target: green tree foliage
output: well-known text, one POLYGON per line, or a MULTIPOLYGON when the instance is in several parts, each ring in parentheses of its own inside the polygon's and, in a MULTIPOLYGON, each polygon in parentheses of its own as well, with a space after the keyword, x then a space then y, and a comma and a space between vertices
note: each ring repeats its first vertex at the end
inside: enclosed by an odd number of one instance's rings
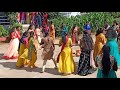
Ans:
POLYGON ((15 27, 20 26, 21 30, 21 34, 23 29, 22 26, 22 24, 19 24, 17 21, 18 12, 5 12, 6 16, 8 16, 9 19, 11 23, 9 30, 10 29, 9 31, 11 32, 12 28, 15 27))
POLYGON ((53 18, 63 17, 58 13, 60 12, 47 12, 49 16, 49 19, 55 19, 53 18))
POLYGON ((8 16, 9 20, 10 20, 11 24, 17 23, 17 18, 18 12, 5 12, 6 16, 8 16))
POLYGON ((67 26, 70 34, 71 32, 71 27, 74 25, 72 24, 76 24, 80 27, 81 31, 83 31, 83 27, 86 22, 89 21, 91 24, 92 28, 92 32, 94 32, 98 29, 97 28, 103 27, 103 25, 104 25, 106 21, 107 21, 111 26, 114 20, 114 18, 110 13, 104 12, 90 12, 86 14, 81 16, 77 15, 76 17, 66 18, 68 17, 60 17, 52 19, 50 20, 54 22, 55 26, 57 31, 60 31, 60 25, 63 23, 65 23, 67 26))
POLYGON ((0 25, 0 37, 8 37, 9 35, 9 31, 5 29, 3 25, 0 25))
POLYGON ((112 15, 110 16, 113 16, 115 18, 119 18, 120 16, 120 12, 107 12, 112 15))

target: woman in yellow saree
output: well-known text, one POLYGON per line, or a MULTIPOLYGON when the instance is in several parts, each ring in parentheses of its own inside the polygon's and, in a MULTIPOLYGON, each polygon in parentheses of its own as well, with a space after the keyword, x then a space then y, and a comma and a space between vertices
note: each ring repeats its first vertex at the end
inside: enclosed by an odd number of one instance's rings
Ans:
POLYGON ((72 42, 71 38, 68 37, 66 33, 65 34, 64 39, 59 41, 61 42, 61 44, 65 47, 62 47, 62 49, 58 57, 59 61, 58 59, 59 66, 58 71, 64 75, 69 75, 75 72, 76 66, 75 68, 75 64, 72 54, 72 50, 71 45, 72 47, 72 42))
MULTIPOLYGON (((101 54, 102 53, 102 49, 104 45, 106 42, 106 38, 103 32, 103 29, 101 28, 99 29, 98 30, 96 34, 96 39, 95 43, 93 57, 95 61, 96 58, 96 56, 101 54)), ((95 62, 95 63, 96 63, 97 62, 95 62)), ((97 64, 96 65, 97 67, 97 64)))
POLYGON ((18 59, 16 65, 16 66, 20 68, 21 67, 22 67, 28 63, 27 54, 28 56, 28 32, 24 32, 21 39, 20 40, 20 46, 18 59))
POLYGON ((37 59, 37 51, 36 46, 34 42, 35 42, 34 36, 34 32, 32 32, 34 31, 30 32, 30 35, 28 45, 28 60, 30 60, 29 67, 31 68, 35 68, 35 66, 36 68, 35 63, 37 59))

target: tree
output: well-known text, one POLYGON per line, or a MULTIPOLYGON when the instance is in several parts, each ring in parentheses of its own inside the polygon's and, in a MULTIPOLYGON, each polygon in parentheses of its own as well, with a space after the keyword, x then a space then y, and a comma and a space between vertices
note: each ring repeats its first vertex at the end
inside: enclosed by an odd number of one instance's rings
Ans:
POLYGON ((62 16, 58 13, 60 12, 47 12, 49 16, 49 19, 52 19, 61 17, 62 16))
POLYGON ((112 15, 110 16, 113 16, 115 18, 119 18, 120 16, 120 12, 107 12, 112 15))
MULTIPOLYGON (((115 19, 112 15, 111 17, 111 14, 104 12, 90 12, 84 15, 79 15, 75 17, 72 16, 71 18, 64 17, 60 18, 56 18, 52 19, 53 22, 55 26, 57 31, 60 31, 60 26, 63 22, 64 23, 67 25, 69 33, 71 33, 71 27, 74 25, 72 24, 76 24, 80 27, 80 31, 81 33, 84 29, 83 28, 84 25, 88 20, 91 24, 91 28, 92 32, 96 32, 97 29, 104 26, 105 22, 108 22, 111 26, 112 24, 115 19)), ((61 33, 57 32, 56 31, 57 35, 61 35, 59 34, 61 33)))

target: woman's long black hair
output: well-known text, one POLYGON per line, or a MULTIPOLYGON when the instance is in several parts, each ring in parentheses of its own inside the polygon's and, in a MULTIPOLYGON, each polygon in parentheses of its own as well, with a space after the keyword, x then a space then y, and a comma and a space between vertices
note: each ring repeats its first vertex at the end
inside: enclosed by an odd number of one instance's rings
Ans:
POLYGON ((65 45, 66 43, 66 36, 69 34, 65 32, 64 31, 64 35, 62 37, 62 41, 65 45))
POLYGON ((21 40, 20 38, 20 42, 24 44, 24 37, 25 39, 28 35, 28 32, 26 30, 23 34, 21 40))
POLYGON ((32 31, 28 34, 30 34, 30 36, 28 40, 30 40, 31 37, 34 37, 34 32, 32 31))
POLYGON ((101 28, 97 30, 96 35, 96 36, 100 34, 101 33, 103 33, 103 29, 101 28))
POLYGON ((106 45, 104 45, 102 49, 103 51, 102 65, 102 72, 105 77, 108 77, 109 72, 111 67, 110 64, 111 64, 110 59, 110 47, 106 45))
POLYGON ((31 24, 30 24, 27 31, 30 29, 33 29, 33 26, 35 25, 31 24))

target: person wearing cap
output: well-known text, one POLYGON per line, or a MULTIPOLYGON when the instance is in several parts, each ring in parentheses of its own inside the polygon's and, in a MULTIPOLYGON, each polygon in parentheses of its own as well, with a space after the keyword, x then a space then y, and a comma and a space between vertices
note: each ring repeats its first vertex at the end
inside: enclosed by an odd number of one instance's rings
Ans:
POLYGON ((93 40, 90 34, 87 33, 89 32, 83 31, 83 36, 80 40, 80 44, 81 52, 79 61, 78 65, 77 74, 82 76, 86 76, 86 75, 94 73, 95 69, 94 71, 91 65, 92 64, 91 61, 91 52, 93 49, 93 40))
POLYGON ((91 35, 91 27, 90 22, 87 22, 84 26, 84 31, 87 31, 89 35, 90 33, 91 35))

